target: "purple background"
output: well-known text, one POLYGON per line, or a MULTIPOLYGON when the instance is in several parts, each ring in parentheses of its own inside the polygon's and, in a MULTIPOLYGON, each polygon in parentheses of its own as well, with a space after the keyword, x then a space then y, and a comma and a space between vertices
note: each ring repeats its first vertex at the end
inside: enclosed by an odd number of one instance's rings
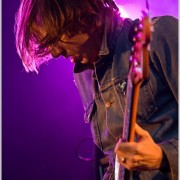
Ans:
MULTIPOLYGON (((75 153, 76 147, 82 140, 87 139, 80 148, 80 153, 85 156, 91 157, 93 149, 92 140, 87 138, 91 136, 88 124, 85 124, 83 120, 83 109, 79 95, 73 81, 72 70, 72 64, 67 60, 60 59, 51 61, 48 65, 43 65, 40 70, 39 75, 32 73, 26 73, 16 52, 14 36, 13 32, 14 18, 15 13, 19 5, 19 1, 9 0, 3 0, 2 5, 2 77, 2 138, 2 166, 3 180, 92 180, 96 179, 93 161, 87 162, 80 160, 75 153)), ((177 12, 178 0, 162 0, 164 1, 151 0, 150 5, 150 10, 151 16, 170 14, 177 17, 177 12)), ((135 12, 144 8, 144 0, 118 0, 127 7, 132 7, 131 2, 136 3, 136 8, 135 12)))

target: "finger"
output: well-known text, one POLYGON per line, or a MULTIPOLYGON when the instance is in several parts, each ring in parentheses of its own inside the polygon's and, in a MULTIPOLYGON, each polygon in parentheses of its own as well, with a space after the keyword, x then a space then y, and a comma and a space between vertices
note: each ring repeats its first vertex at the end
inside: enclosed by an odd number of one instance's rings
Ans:
POLYGON ((146 166, 145 165, 143 161, 142 159, 142 161, 138 160, 138 162, 136 159, 136 161, 130 158, 130 157, 128 158, 121 158, 119 161, 123 166, 130 170, 134 170, 137 169, 135 170, 145 169, 146 166))
POLYGON ((121 144, 121 140, 119 140, 116 145, 114 151, 116 154, 118 153, 120 144, 121 144))
POLYGON ((136 142, 124 142, 122 143, 117 143, 115 149, 115 153, 122 157, 123 155, 123 157, 126 156, 130 156, 136 154, 137 150, 138 143, 136 142))
POLYGON ((123 143, 123 142, 122 138, 120 138, 115 147, 114 152, 117 153, 118 153, 119 148, 120 150, 121 143, 123 143))

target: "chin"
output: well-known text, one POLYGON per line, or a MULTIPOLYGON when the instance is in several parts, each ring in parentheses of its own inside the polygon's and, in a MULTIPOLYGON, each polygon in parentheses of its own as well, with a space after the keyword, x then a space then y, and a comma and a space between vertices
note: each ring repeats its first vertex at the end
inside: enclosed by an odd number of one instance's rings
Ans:
POLYGON ((86 58, 84 58, 79 62, 83 64, 87 64, 88 63, 88 59, 86 58))

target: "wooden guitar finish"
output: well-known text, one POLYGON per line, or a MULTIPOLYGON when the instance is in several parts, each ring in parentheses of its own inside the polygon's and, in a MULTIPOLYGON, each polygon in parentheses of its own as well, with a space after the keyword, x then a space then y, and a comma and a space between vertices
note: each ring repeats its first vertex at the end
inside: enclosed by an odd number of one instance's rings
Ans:
MULTIPOLYGON (((128 76, 127 85, 126 100, 126 104, 125 108, 124 117, 123 131, 121 141, 124 142, 133 142, 135 137, 135 126, 137 113, 139 94, 140 88, 143 82, 149 78, 149 53, 152 30, 152 25, 149 17, 147 12, 143 11, 143 16, 141 20, 139 22, 138 27, 135 27, 135 35, 133 39, 134 43, 134 45, 132 49, 132 54, 130 60, 130 68, 128 76)), ((131 172, 126 169, 117 161, 117 157, 116 156, 115 169, 115 180, 128 180, 132 179, 132 172, 131 172)))

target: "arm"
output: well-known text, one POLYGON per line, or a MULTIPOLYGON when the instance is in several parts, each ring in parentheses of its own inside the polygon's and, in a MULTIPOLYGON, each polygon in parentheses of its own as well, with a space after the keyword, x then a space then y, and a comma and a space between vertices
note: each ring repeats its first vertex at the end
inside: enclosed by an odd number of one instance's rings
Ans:
MULTIPOLYGON (((157 20, 155 20, 154 27, 153 39, 151 45, 151 58, 154 65, 159 72, 162 76, 168 87, 169 87, 177 102, 178 104, 178 20, 174 18, 169 16, 164 16, 166 17, 162 17, 157 20)), ((168 161, 169 162, 172 178, 176 180, 178 172, 178 140, 174 138, 170 139, 170 140, 163 142, 159 145, 163 151, 164 157, 165 157, 163 161, 164 162, 168 161)), ((162 166, 162 172, 167 172, 167 168, 163 164, 168 164, 163 162, 162 166)))
POLYGON ((151 47, 150 56, 153 63, 156 68, 162 76, 164 80, 167 84, 171 90, 177 102, 178 100, 178 23, 177 19, 174 18, 170 16, 165 16, 154 20, 154 29, 153 38, 151 43, 151 47))

